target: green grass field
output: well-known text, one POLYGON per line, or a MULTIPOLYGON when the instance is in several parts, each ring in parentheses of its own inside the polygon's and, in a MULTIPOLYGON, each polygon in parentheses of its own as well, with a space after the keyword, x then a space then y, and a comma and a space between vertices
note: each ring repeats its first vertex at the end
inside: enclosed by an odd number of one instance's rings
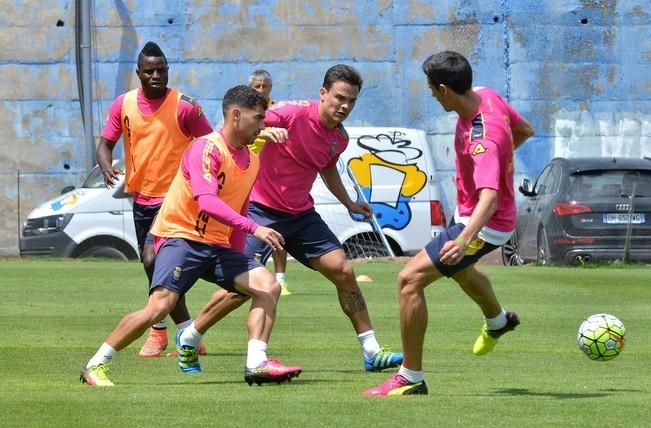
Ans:
MULTIPOLYGON (((209 355, 202 358, 203 374, 183 375, 172 358, 142 359, 136 355, 144 337, 121 352, 112 364, 111 376, 116 388, 92 388, 78 383, 79 370, 123 315, 142 306, 146 298, 145 276, 138 263, 59 260, 32 261, 0 260, 0 426, 90 426, 94 427, 167 426, 335 426, 348 427, 413 426, 532 427, 537 426, 634 427, 651 425, 651 301, 651 269, 645 267, 582 269, 485 266, 501 301, 509 309, 517 311, 522 323, 515 332, 504 336, 494 353, 478 358, 470 350, 483 320, 478 309, 449 279, 428 288, 429 322, 425 353, 425 373, 430 392, 428 396, 377 398, 363 398, 360 392, 389 378, 389 373, 364 373, 359 346, 352 327, 339 308, 333 287, 319 275, 291 262, 288 277, 294 296, 282 297, 269 353, 286 363, 304 366, 304 373, 290 384, 249 386, 242 381, 246 345, 245 308, 237 310, 205 335, 209 355), (585 315, 606 311, 619 317, 627 326, 626 347, 618 359, 603 363, 589 361, 576 346, 576 332, 585 315)), ((402 265, 390 262, 356 263, 356 274, 369 274, 375 282, 361 284, 381 343, 399 350, 400 342, 395 278, 402 265)), ((191 310, 196 313, 215 287, 202 281, 187 295, 191 310)))

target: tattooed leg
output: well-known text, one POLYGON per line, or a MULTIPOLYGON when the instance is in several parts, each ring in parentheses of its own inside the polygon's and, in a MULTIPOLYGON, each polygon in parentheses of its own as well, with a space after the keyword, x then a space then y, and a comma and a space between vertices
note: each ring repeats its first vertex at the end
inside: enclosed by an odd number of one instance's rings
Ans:
POLYGON ((372 328, 365 300, 358 286, 351 263, 346 258, 343 249, 337 249, 310 261, 312 266, 329 280, 336 286, 338 297, 342 310, 350 319, 355 330, 358 334, 366 332, 372 328))
POLYGON ((340 304, 343 311, 347 316, 351 317, 355 314, 361 312, 366 312, 367 310, 365 300, 359 288, 351 292, 345 291, 338 292, 340 304))

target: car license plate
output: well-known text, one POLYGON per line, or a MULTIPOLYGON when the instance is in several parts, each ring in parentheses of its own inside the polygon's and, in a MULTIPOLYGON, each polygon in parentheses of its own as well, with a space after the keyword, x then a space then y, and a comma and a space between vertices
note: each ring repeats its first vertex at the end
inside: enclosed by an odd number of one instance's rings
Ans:
POLYGON ((603 222, 606 224, 628 224, 630 215, 631 219, 631 224, 641 224, 645 223, 645 214, 637 214, 615 213, 603 214, 603 222))

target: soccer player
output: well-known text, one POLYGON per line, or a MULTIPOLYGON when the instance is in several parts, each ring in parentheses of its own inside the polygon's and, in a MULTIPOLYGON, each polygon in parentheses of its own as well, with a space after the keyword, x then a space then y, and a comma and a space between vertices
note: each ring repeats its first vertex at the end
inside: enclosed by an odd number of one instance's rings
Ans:
MULTIPOLYGON (((342 310, 350 320, 357 335, 363 354, 364 369, 368 371, 378 371, 398 366, 402 361, 402 355, 381 347, 372 326, 366 304, 352 268, 339 241, 315 210, 310 190, 319 173, 330 191, 351 213, 360 214, 367 218, 373 214, 369 205, 351 200, 338 173, 337 162, 348 143, 348 137, 342 123, 353 110, 363 83, 360 74, 352 67, 340 64, 327 69, 318 101, 277 102, 267 110, 265 125, 276 130, 286 130, 287 135, 274 136, 283 144, 266 144, 260 156, 260 171, 252 192, 248 216, 257 223, 279 231, 285 239, 284 248, 300 263, 320 273, 335 285, 342 310)), ((255 237, 248 236, 245 253, 251 257, 260 256, 263 265, 274 248, 255 237)), ((214 320, 221 319, 230 308, 228 304, 219 304, 219 292, 207 316, 214 320)))
POLYGON ((475 261, 508 241, 515 227, 516 213, 513 185, 513 151, 535 132, 532 125, 524 119, 494 90, 482 87, 472 88, 472 69, 466 58, 456 52, 446 51, 430 56, 422 65, 432 95, 447 112, 453 111, 458 114, 455 139, 457 196, 457 207, 452 224, 428 243, 424 249, 411 259, 398 275, 401 332, 404 360, 397 374, 383 384, 363 392, 368 396, 427 394, 422 368, 423 343, 428 321, 428 314, 424 293, 425 287, 444 276, 451 277, 480 308, 485 316, 485 321, 472 351, 477 357, 491 352, 502 335, 514 329, 519 323, 517 314, 504 310, 497 299, 487 276, 475 267, 475 261))
MULTIPOLYGON (((139 54, 136 73, 141 83, 141 87, 121 95, 113 101, 97 150, 97 162, 103 173, 105 185, 109 188, 115 186, 119 174, 125 174, 125 191, 133 193, 133 212, 135 229, 142 263, 150 284, 154 266, 153 236, 149 232, 178 167, 182 154, 192 139, 213 132, 212 128, 197 102, 192 98, 168 86, 168 65, 165 55, 156 43, 147 42, 139 54), (120 171, 112 166, 114 146, 123 135, 127 171, 120 171)), ((138 354, 143 357, 159 357, 168 345, 166 320, 156 320, 144 345, 138 354)), ((180 328, 186 327, 191 321, 183 296, 170 315, 180 328)), ((201 354, 205 353, 205 347, 202 343, 201 354)))
MULTIPOLYGON (((251 74, 248 81, 249 86, 264 96, 268 101, 270 107, 273 103, 271 97, 271 93, 273 85, 271 74, 267 71, 262 69, 258 69, 251 74)), ((286 279, 287 253, 283 248, 273 252, 272 255, 275 271, 277 281, 281 284, 281 295, 289 295, 293 294, 289 291, 286 279)), ((250 146, 250 150, 259 155, 264 145, 268 141, 263 138, 256 138, 255 142, 250 146)))
MULTIPOLYGON (((282 235, 274 230, 257 224, 246 217, 249 195, 258 171, 258 156, 249 153, 248 147, 263 128, 267 100, 248 86, 240 85, 227 91, 223 100, 224 128, 219 131, 194 140, 184 153, 179 167, 163 203, 151 232, 156 236, 155 245, 157 253, 149 300, 144 308, 125 316, 81 371, 81 381, 94 386, 113 386, 107 375, 109 364, 115 354, 138 338, 153 322, 166 316, 182 296, 201 278, 219 285, 226 290, 251 297, 251 306, 247 321, 249 340, 244 379, 249 383, 282 382, 297 376, 302 370, 298 367, 285 367, 276 360, 267 358, 267 346, 275 316, 280 287, 272 274, 258 262, 242 253, 247 232, 274 248, 280 248, 283 243, 282 235)), ((177 333, 176 341, 180 368, 185 372, 201 372, 197 349, 202 335, 211 324, 202 314, 187 328, 177 333)))

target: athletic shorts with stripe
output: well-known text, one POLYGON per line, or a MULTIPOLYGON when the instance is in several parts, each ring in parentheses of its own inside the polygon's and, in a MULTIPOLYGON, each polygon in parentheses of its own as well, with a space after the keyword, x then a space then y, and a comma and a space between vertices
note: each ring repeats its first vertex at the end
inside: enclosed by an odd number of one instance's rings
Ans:
POLYGON ((159 249, 156 257, 155 268, 151 285, 150 292, 155 288, 160 286, 182 295, 191 289, 196 282, 200 278, 217 285, 229 291, 238 292, 235 288, 234 279, 241 274, 262 266, 262 265, 253 259, 230 248, 193 241, 180 238, 168 238, 159 249))
MULTIPOLYGON (((317 212, 313 208, 302 213, 294 215, 277 211, 257 203, 250 203, 248 215, 254 221, 259 224, 273 229, 281 233, 285 241, 284 249, 295 259, 307 267, 312 269, 309 263, 310 259, 317 258, 327 253, 342 247, 338 239, 325 223, 317 212)), ((250 234, 247 239, 245 254, 265 264, 272 252, 270 247, 250 234)))
POLYGON ((461 233, 466 226, 461 223, 453 223, 434 238, 424 247, 426 251, 436 268, 446 277, 450 277, 469 266, 477 262, 480 258, 499 247, 493 244, 489 243, 478 237, 471 241, 466 249, 463 259, 458 263, 454 265, 446 265, 441 262, 439 254, 444 244, 448 241, 456 239, 461 233))

